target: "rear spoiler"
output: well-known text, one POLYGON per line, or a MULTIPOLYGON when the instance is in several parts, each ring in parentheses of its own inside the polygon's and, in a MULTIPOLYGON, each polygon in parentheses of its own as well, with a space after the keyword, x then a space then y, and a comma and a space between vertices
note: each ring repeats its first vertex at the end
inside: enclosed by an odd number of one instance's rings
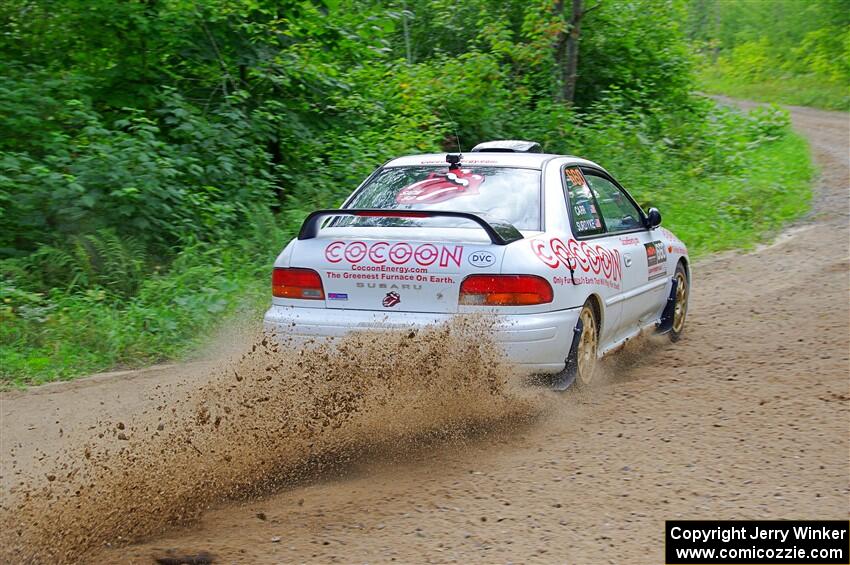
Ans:
POLYGON ((411 218, 448 217, 466 219, 477 223, 487 234, 494 245, 505 245, 524 238, 516 227, 509 223, 497 220, 486 220, 480 216, 475 214, 464 212, 432 210, 416 210, 370 209, 329 209, 315 211, 309 214, 302 224, 298 237, 299 240, 311 239, 317 237, 323 218, 334 216, 378 217, 411 218))

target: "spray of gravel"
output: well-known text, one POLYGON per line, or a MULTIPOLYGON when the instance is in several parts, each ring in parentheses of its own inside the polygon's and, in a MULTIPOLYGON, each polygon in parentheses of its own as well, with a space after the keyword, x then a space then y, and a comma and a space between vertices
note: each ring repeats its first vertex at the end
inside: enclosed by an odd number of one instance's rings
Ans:
POLYGON ((177 399, 164 392, 154 414, 100 423, 89 440, 56 456, 53 468, 42 481, 17 486, 0 509, 0 560, 11 562, 73 562, 85 560, 101 548, 138 541, 198 519, 205 510, 225 501, 261 495, 340 468, 360 458, 402 453, 435 442, 458 441, 493 427, 525 424, 541 415, 553 398, 550 392, 523 387, 491 337, 489 319, 459 317, 450 323, 418 331, 359 333, 328 343, 295 347, 258 335, 247 352, 204 377, 177 399))

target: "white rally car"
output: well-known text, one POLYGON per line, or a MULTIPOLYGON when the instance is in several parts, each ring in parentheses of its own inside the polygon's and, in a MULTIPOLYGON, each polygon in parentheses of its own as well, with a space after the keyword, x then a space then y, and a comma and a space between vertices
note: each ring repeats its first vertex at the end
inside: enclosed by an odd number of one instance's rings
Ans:
POLYGON ((496 313, 495 337, 510 359, 529 374, 551 374, 554 388, 566 388, 575 380, 586 385, 593 377, 597 359, 651 326, 677 340, 684 329, 690 278, 688 253, 684 244, 661 225, 661 215, 655 208, 645 212, 603 167, 582 158, 540 153, 536 142, 496 141, 477 145, 469 155, 441 154, 407 156, 391 160, 370 175, 337 210, 316 210, 305 219, 298 236, 279 254, 273 270, 272 305, 263 318, 266 331, 295 338, 341 336, 350 331, 420 327, 442 322, 457 314, 480 312, 496 313))

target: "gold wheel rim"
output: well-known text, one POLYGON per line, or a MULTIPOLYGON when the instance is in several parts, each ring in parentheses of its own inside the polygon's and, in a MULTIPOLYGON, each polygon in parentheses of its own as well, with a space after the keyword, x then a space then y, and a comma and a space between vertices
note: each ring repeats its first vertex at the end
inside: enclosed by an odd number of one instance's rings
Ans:
POLYGON ((583 329, 579 344, 577 355, 578 357, 578 378, 584 384, 589 384, 593 377, 596 367, 597 345, 597 335, 596 320, 590 308, 585 305, 580 314, 580 318, 583 324, 583 329))
POLYGON ((673 331, 678 334, 683 330, 687 310, 687 301, 688 295, 687 280, 683 273, 679 272, 675 275, 677 283, 673 323, 673 331))

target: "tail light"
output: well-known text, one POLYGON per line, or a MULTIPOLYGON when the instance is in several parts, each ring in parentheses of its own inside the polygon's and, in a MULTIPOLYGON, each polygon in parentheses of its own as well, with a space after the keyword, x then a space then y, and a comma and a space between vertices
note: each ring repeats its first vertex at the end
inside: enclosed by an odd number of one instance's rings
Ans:
POLYGON ((535 275, 470 275, 461 283, 459 303, 463 305, 518 306, 550 303, 553 299, 553 289, 547 280, 535 275))
POLYGON ((272 293, 274 297, 298 299, 307 299, 324 300, 323 284, 319 275, 316 271, 310 269, 296 268, 276 268, 273 270, 272 283, 272 293))

